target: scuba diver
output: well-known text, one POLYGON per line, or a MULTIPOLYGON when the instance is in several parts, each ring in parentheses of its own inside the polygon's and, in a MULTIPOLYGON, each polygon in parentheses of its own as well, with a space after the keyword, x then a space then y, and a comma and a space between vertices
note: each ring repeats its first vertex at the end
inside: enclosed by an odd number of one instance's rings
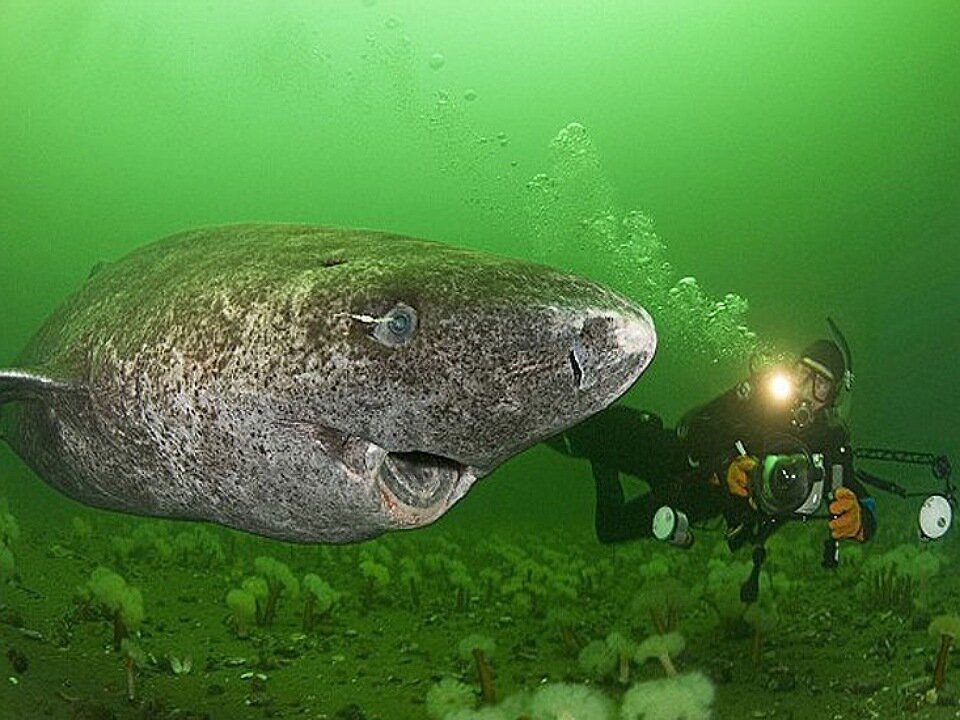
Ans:
POLYGON ((756 373, 706 404, 688 412, 673 431, 665 427, 658 416, 617 404, 547 441, 550 446, 566 455, 589 460, 596 483, 596 534, 602 544, 652 536, 686 548, 692 541, 691 526, 721 515, 726 520, 728 545, 733 550, 750 541, 760 547, 778 525, 789 519, 809 519, 825 505, 830 516, 828 545, 842 539, 868 541, 876 531, 875 503, 855 475, 848 431, 836 411, 841 394, 850 389, 852 378, 847 347, 835 324, 830 323, 846 353, 832 340, 817 340, 805 348, 791 367, 779 366, 756 373), (648 483, 650 491, 626 501, 619 473, 632 475, 648 483))

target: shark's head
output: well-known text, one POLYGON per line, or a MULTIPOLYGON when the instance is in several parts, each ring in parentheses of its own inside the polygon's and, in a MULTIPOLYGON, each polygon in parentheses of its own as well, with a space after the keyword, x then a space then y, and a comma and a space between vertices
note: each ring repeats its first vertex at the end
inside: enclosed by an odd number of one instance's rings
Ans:
POLYGON ((324 407, 316 409, 325 422, 348 435, 368 441, 375 450, 376 477, 393 527, 410 527, 434 520, 460 498, 474 481, 511 456, 605 408, 628 389, 647 367, 655 352, 656 336, 652 320, 644 309, 598 283, 539 265, 405 239, 381 248, 374 256, 349 258, 352 294, 339 294, 339 305, 325 311, 332 324, 324 332, 332 341, 322 367, 324 407))

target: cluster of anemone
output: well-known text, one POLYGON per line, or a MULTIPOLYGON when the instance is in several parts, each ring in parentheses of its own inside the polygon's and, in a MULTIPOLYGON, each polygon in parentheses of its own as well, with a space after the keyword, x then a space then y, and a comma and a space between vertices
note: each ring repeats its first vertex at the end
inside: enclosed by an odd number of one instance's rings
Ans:
MULTIPOLYGON (((110 536, 110 562, 124 568, 146 565, 165 565, 173 563, 190 566, 206 566, 223 563, 226 555, 218 534, 201 525, 171 531, 172 527, 183 527, 166 522, 139 522, 128 534, 110 536)), ((86 543, 92 534, 92 526, 82 518, 73 518, 73 540, 79 545, 86 543)))
POLYGON ((144 617, 143 598, 139 589, 129 585, 125 579, 116 572, 101 566, 92 572, 87 583, 78 589, 78 599, 82 605, 111 623, 113 631, 113 645, 115 650, 120 650, 123 640, 139 629, 144 617))
POLYGON ((282 594, 291 599, 298 599, 300 592, 300 585, 287 564, 268 556, 258 556, 254 562, 254 567, 258 577, 263 580, 267 590, 265 599, 262 593, 262 585, 258 585, 259 594, 262 599, 262 611, 260 617, 263 625, 272 625, 282 594))
POLYGON ((587 644, 578 654, 578 662, 581 670, 589 677, 596 681, 602 681, 613 677, 624 686, 630 682, 633 669, 644 664, 647 660, 654 659, 659 662, 668 676, 678 675, 673 661, 685 648, 685 639, 677 632, 651 635, 639 643, 620 631, 612 631, 602 640, 595 640, 587 644))
POLYGON ((711 716, 714 693, 713 683, 701 673, 694 672, 660 679, 636 682, 624 692, 619 701, 595 687, 565 682, 545 684, 533 691, 514 694, 495 705, 477 704, 475 693, 460 681, 452 678, 445 678, 431 688, 426 695, 426 715, 432 720, 512 720, 523 717, 532 720, 708 720, 711 716))
POLYGON ((680 619, 690 606, 693 595, 692 591, 674 577, 662 577, 645 582, 635 596, 631 608, 635 616, 648 617, 657 631, 661 633, 667 633, 677 628, 680 619))
MULTIPOLYGON (((122 577, 143 577, 149 563, 204 567, 220 556, 229 584, 223 588, 230 626, 241 639, 253 635, 253 646, 287 633, 294 624, 306 635, 323 636, 323 646, 335 640, 331 619, 372 605, 377 609, 486 627, 506 647, 496 654, 494 639, 473 634, 451 648, 450 677, 431 688, 426 698, 428 716, 442 720, 498 720, 502 718, 610 718, 646 720, 708 717, 713 686, 690 667, 697 662, 697 647, 683 655, 689 616, 709 619, 713 610, 723 634, 760 663, 766 639, 776 631, 781 615, 778 603, 788 608, 791 581, 782 571, 781 558, 810 558, 806 550, 776 552, 761 575, 760 601, 748 606, 740 600, 740 589, 752 566, 731 556, 725 546, 702 541, 683 555, 646 543, 603 549, 569 541, 560 534, 544 534, 522 545, 493 535, 459 541, 427 533, 391 536, 354 546, 284 549, 267 541, 214 528, 178 530, 179 525, 149 522, 113 539, 110 550, 84 548, 95 561, 119 560, 121 574, 103 567, 94 572, 79 594, 90 615, 110 621, 133 695, 142 658, 134 639, 143 616, 142 597, 122 577), (564 681, 504 696, 516 663, 529 661, 524 645, 503 642, 496 629, 520 625, 537 634, 538 644, 560 651, 556 658, 565 664, 564 681), (283 562, 269 552, 285 553, 283 562), (336 590, 326 579, 336 578, 336 590)), ((937 571, 942 560, 936 553, 900 547, 885 553, 870 547, 865 566, 891 568, 922 583, 937 571)), ((939 617, 929 630, 937 642, 931 693, 944 692, 948 660, 960 620, 939 617)), ((93 535, 91 524, 81 519, 65 529, 76 549, 93 535)), ((9 548, 18 534, 15 522, 5 509, 0 515, 0 542, 9 548)))
POLYGON ((943 555, 930 548, 912 543, 904 543, 882 553, 868 558, 862 563, 857 592, 862 602, 873 609, 890 611, 907 617, 926 601, 928 583, 940 570, 945 560, 943 555))
POLYGON ((12 546, 18 540, 20 533, 19 526, 15 518, 9 511, 6 500, 2 499, 0 503, 0 584, 5 583, 16 576, 16 561, 12 546))
POLYGON ((294 601, 302 596, 302 628, 304 633, 313 632, 318 621, 326 617, 341 600, 342 594, 331 587, 328 583, 315 573, 307 573, 300 583, 285 563, 268 556, 258 556, 254 563, 256 574, 244 579, 241 586, 230 589, 226 595, 225 602, 231 613, 230 620, 238 637, 245 638, 249 636, 252 625, 268 626, 273 624, 282 597, 294 601))

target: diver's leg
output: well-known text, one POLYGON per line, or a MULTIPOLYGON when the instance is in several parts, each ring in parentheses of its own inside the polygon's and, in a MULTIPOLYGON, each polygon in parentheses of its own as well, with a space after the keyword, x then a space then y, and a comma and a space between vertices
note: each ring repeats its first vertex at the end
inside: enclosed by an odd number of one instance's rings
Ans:
POLYGON ((602 543, 610 543, 651 536, 652 516, 660 504, 652 493, 647 493, 626 502, 617 467, 592 462, 591 466, 596 484, 596 507, 595 524, 598 540, 602 543))
POLYGON ((674 430, 664 427, 659 417, 644 413, 642 421, 634 424, 632 436, 634 450, 625 459, 624 471, 645 481, 649 489, 637 497, 620 504, 615 513, 608 508, 609 521, 604 522, 610 542, 623 539, 652 537, 653 518, 659 508, 666 505, 691 513, 697 518, 716 513, 713 498, 705 498, 699 483, 685 482, 690 473, 685 454, 674 430))
MULTIPOLYGON (((739 498, 730 495, 725 488, 706 479, 697 474, 692 474, 688 472, 685 477, 675 483, 675 493, 669 504, 684 511, 691 524, 697 524, 719 516, 733 503, 735 513, 740 506, 739 498)), ((748 510, 747 503, 742 503, 743 509, 748 510)))
POLYGON ((614 542, 651 536, 652 516, 663 503, 672 485, 667 481, 673 464, 674 432, 665 429, 658 416, 621 405, 614 405, 546 441, 548 446, 568 456, 589 460, 596 485, 596 532, 601 543, 614 542), (620 471, 649 482, 651 490, 627 502, 620 481, 620 471))
POLYGON ((616 467, 625 472, 642 478, 646 469, 658 464, 659 454, 650 442, 658 440, 664 432, 660 419, 655 415, 621 405, 613 405, 565 431, 546 440, 544 444, 565 455, 616 467))

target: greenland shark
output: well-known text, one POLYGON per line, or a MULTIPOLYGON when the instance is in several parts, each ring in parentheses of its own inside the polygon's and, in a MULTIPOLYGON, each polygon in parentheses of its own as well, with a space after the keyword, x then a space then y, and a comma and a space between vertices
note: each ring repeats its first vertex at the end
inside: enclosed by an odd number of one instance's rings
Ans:
POLYGON ((99 265, 82 287, 49 316, 12 367, 0 371, 1 430, 7 443, 45 482, 85 504, 144 515, 202 520, 288 541, 345 543, 434 522, 499 463, 607 407, 636 381, 653 357, 657 340, 653 322, 644 309, 600 284, 544 266, 388 233, 311 225, 253 224, 197 229, 155 241, 114 262, 99 265))

